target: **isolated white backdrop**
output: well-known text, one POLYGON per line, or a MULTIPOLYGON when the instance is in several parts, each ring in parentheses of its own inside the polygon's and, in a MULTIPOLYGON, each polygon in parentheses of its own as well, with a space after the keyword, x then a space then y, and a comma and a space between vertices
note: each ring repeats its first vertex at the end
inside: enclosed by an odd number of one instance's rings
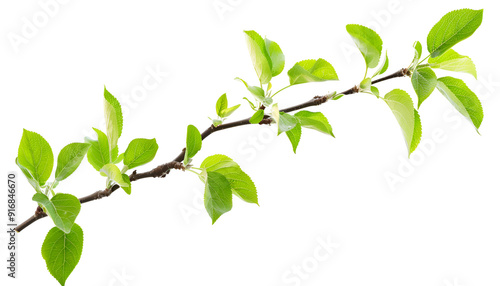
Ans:
MULTIPOLYGON (((51 8, 52 14, 44 21, 42 5, 49 0, 2 2, 0 10, 1 47, 2 139, 1 175, 13 169, 20 175, 14 163, 23 128, 41 133, 49 142, 55 154, 69 142, 79 142, 103 121, 102 98, 104 84, 123 104, 126 114, 120 146, 123 151, 133 137, 157 138, 160 148, 154 161, 138 170, 143 171, 173 159, 184 145, 186 125, 193 124, 203 131, 210 123, 206 116, 214 116, 216 98, 227 91, 230 104, 243 103, 233 119, 249 116, 251 112, 241 98, 248 95, 240 83, 233 80, 236 76, 257 83, 241 31, 252 29, 279 43, 286 56, 285 72, 272 83, 276 88, 287 83, 286 71, 299 60, 322 57, 334 64, 341 81, 316 84, 306 84, 288 89, 277 97, 282 108, 327 92, 349 89, 363 77, 364 63, 345 30, 345 24, 360 23, 378 30, 390 55, 390 73, 408 65, 413 56, 412 44, 416 39, 424 43, 429 29, 447 12, 459 8, 485 9, 483 24, 471 38, 455 47, 459 53, 471 56, 477 67, 479 79, 459 74, 482 100, 485 115, 479 136, 470 124, 453 112, 451 105, 436 91, 420 109, 423 126, 422 146, 409 161, 406 157, 406 147, 398 125, 387 105, 369 95, 352 95, 310 110, 321 110, 330 119, 336 139, 306 129, 295 156, 286 136, 273 137, 274 127, 247 126, 209 136, 193 163, 200 163, 204 157, 220 152, 231 157, 254 179, 259 191, 260 207, 235 201, 233 209, 212 226, 201 200, 202 185, 193 173, 174 171, 164 179, 142 180, 134 183, 131 197, 119 190, 112 197, 84 205, 77 220, 86 234, 81 262, 67 281, 68 285, 438 285, 498 285, 500 261, 499 126, 499 101, 500 77, 497 69, 499 10, 494 1, 418 1, 400 0, 354 1, 255 1, 233 0, 181 1, 66 1, 51 8), (20 46, 11 45, 12 34, 21 35, 27 21, 39 25, 20 46), (399 181, 392 185, 385 179, 388 174, 399 176, 399 181), (299 268, 302 274, 291 274, 299 268)), ((1 278, 9 285, 56 285, 40 254, 41 243, 53 223, 45 218, 19 234, 19 279, 1 278)), ((103 188, 104 181, 85 160, 75 174, 59 185, 58 191, 82 196, 103 188)), ((35 208, 30 185, 19 178, 19 222, 32 214, 35 208)), ((398 87, 413 92, 408 77, 378 85, 382 93, 398 87)), ((6 254, 6 234, 1 232, 2 261, 6 254)), ((0 209, 4 215, 6 202, 2 201, 0 209)))

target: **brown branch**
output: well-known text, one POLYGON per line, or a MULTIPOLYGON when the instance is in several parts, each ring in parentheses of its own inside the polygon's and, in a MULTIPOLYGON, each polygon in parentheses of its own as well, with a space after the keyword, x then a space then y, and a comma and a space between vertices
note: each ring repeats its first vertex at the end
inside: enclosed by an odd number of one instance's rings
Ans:
MULTIPOLYGON (((186 149, 184 148, 178 156, 173 161, 160 165, 153 169, 143 173, 138 173, 135 169, 129 177, 131 182, 146 178, 151 178, 164 177, 169 173, 171 169, 184 170, 185 167, 182 162, 184 158, 186 149)), ((303 103, 280 110, 280 112, 284 112, 287 113, 313 106, 321 105, 326 102, 335 95, 331 93, 323 96, 316 96, 310 100, 303 103)), ((241 120, 222 124, 216 127, 212 125, 205 130, 201 135, 202 139, 203 140, 213 133, 219 131, 236 127, 250 124, 250 117, 241 120)), ((110 196, 115 191, 120 187, 116 184, 107 189, 95 192, 79 199, 82 204, 110 196)), ((38 206, 34 215, 16 227, 15 230, 19 232, 38 220, 47 216, 47 214, 38 206)), ((372 84, 374 84, 391 79, 410 75, 408 69, 404 68, 394 73, 372 81, 372 84)), ((355 86, 339 94, 344 95, 353 94, 359 92, 359 86, 355 86)), ((259 124, 272 124, 272 119, 266 114, 259 124)))

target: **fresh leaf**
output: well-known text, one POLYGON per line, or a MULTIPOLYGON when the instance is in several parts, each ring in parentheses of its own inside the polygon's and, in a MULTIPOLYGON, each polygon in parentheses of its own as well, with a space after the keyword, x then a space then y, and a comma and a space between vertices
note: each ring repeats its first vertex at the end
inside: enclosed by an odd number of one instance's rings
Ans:
POLYGON ((205 170, 199 178, 204 182, 206 181, 206 172, 216 172, 224 175, 231 185, 232 192, 244 201, 250 203, 254 203, 258 205, 258 200, 256 187, 250 177, 246 173, 242 171, 239 165, 230 158, 224 155, 219 155, 208 156, 202 163, 200 167, 205 170))
POLYGON ((184 164, 185 165, 189 164, 189 160, 195 156, 197 152, 201 149, 202 145, 202 140, 201 135, 197 128, 193 125, 189 125, 187 129, 186 149, 185 153, 184 164))
POLYGON ((232 194, 231 187, 229 182, 224 175, 216 172, 207 172, 207 176, 205 186, 204 202, 206 210, 212 219, 212 223, 215 223, 218 218, 223 214, 231 210, 232 206, 232 194))
POLYGON ((278 124, 279 124, 280 117, 280 113, 277 102, 271 107, 271 116, 275 123, 278 124))
POLYGON ((256 110, 257 107, 256 107, 254 103, 250 101, 247 97, 243 97, 243 99, 247 101, 252 109, 255 110, 256 110))
POLYGON ((227 98, 226 94, 224 94, 220 96, 221 97, 217 100, 216 107, 216 112, 219 117, 225 117, 221 115, 224 109, 225 110, 227 108, 228 104, 227 98))
POLYGON ((288 131, 286 131, 286 134, 289 139, 291 143, 293 148, 293 152, 296 153, 296 150, 298 146, 299 142, 301 138, 301 125, 298 121, 294 128, 288 131))
POLYGON ((306 83, 311 82, 320 82, 330 80, 338 80, 338 77, 336 71, 330 63, 323 59, 319 58, 318 60, 304 60, 297 63, 288 71, 289 80, 291 85, 306 83))
POLYGON ((368 28, 361 25, 354 24, 346 25, 346 30, 350 35, 358 48, 364 57, 367 68, 375 68, 379 61, 382 51, 382 45, 383 43, 379 35, 374 31, 368 28))
POLYGON ((482 23, 483 14, 483 10, 459 9, 448 13, 440 19, 440 20, 430 31, 427 38, 427 48, 432 58, 438 57, 459 42, 471 36, 482 23))
POLYGON ((365 79, 361 81, 360 86, 361 91, 366 92, 371 92, 371 78, 365 78, 365 79))
POLYGON ((265 91, 261 88, 257 86, 250 86, 242 79, 237 77, 234 79, 240 80, 252 94, 259 102, 264 102, 266 98, 265 97, 265 91))
POLYGON ((70 194, 59 193, 54 196, 50 200, 47 196, 42 193, 37 193, 33 196, 32 200, 38 203, 44 207, 46 212, 51 218, 56 226, 64 232, 69 233, 73 226, 75 220, 81 209, 81 204, 78 198, 70 194))
POLYGON ((158 145, 155 138, 151 139, 138 138, 131 141, 128 146, 124 154, 124 165, 129 169, 131 169, 145 164, 153 160, 156 154, 158 149, 158 145))
POLYGON ((283 71, 285 64, 285 58, 283 53, 281 49, 277 43, 266 38, 265 41, 266 49, 269 56, 271 60, 272 74, 273 78, 274 77, 278 75, 283 71))
POLYGON ((131 186, 130 177, 126 174, 122 174, 122 177, 123 181, 129 185, 128 187, 126 186, 122 186, 122 188, 126 193, 130 195, 131 193, 131 186))
POLYGON ((463 81, 459 79, 451 77, 443 77, 438 79, 437 88, 460 113, 471 122, 475 126, 476 130, 479 129, 483 119, 483 111, 481 103, 473 91, 471 91, 463 81))
POLYGON ((420 42, 418 41, 416 41, 413 46, 415 52, 414 57, 409 69, 412 71, 416 68, 418 64, 422 54, 422 46, 420 42))
POLYGON ((221 114, 221 117, 225 118, 226 117, 230 116, 234 111, 240 107, 240 104, 233 106, 229 108, 224 109, 221 114))
POLYGON ((420 117, 417 110, 415 108, 414 111, 414 124, 413 135, 409 154, 413 153, 413 151, 415 151, 419 144, 421 139, 422 133, 422 129, 420 117))
POLYGON ((101 131, 99 129, 93 128, 98 137, 96 141, 87 137, 85 138, 85 142, 91 145, 87 153, 87 158, 90 164, 99 172, 103 166, 111 162, 109 143, 107 136, 101 131))
POLYGON ((387 50, 383 59, 382 63, 381 64, 380 63, 378 68, 373 75, 372 78, 378 75, 381 75, 386 72, 389 66, 389 61, 387 53, 387 50))
POLYGON ((117 99, 105 88, 104 93, 104 100, 105 98, 104 105, 105 115, 106 129, 109 142, 109 146, 110 150, 117 146, 117 142, 122 133, 123 125, 123 117, 122 113, 121 106, 117 99))
POLYGON ((108 178, 116 183, 121 187, 130 187, 130 183, 124 180, 120 170, 116 165, 112 164, 108 164, 104 166, 103 166, 101 170, 100 171, 103 176, 107 176, 108 178))
POLYGON ((259 109, 253 114, 249 121, 252 124, 257 124, 261 122, 264 117, 264 111, 263 109, 259 109))
POLYGON ((373 86, 371 86, 370 89, 372 94, 377 95, 375 96, 379 97, 379 89, 377 87, 373 86))
POLYGON ((117 157, 112 163, 114 164, 117 164, 121 162, 124 158, 124 153, 122 153, 118 156, 117 157))
POLYGON ((298 120, 292 115, 286 113, 280 112, 279 116, 279 120, 277 124, 278 126, 278 135, 279 135, 284 132, 286 132, 294 128, 298 122, 298 120))
POLYGON ((268 84, 272 77, 272 62, 270 57, 267 51, 266 44, 262 37, 254 31, 244 31, 246 36, 247 44, 250 54, 253 65, 258 77, 261 84, 268 84))
POLYGON ((23 129, 23 133, 18 152, 18 165, 20 164, 30 172, 34 180, 36 180, 42 187, 50 176, 51 172, 52 172, 54 160, 52 150, 48 142, 39 134, 23 129))
POLYGON ((404 91, 399 89, 395 89, 385 95, 384 100, 390 108, 397 120, 403 132, 408 150, 410 155, 412 151, 412 145, 414 136, 415 124, 415 113, 413 103, 409 94, 404 91))
POLYGON ((445 70, 459 72, 463 72, 468 73, 472 75, 477 79, 477 74, 475 65, 469 57, 461 55, 456 52, 451 48, 444 53, 440 56, 433 58, 429 58, 428 62, 431 68, 437 68, 445 70))
POLYGON ((435 88, 437 83, 437 79, 436 75, 432 69, 428 67, 422 67, 414 70, 411 77, 411 81, 414 89, 418 97, 418 108, 422 104, 424 100, 428 98, 435 88))
POLYGON ((55 227, 50 230, 46 236, 42 246, 42 256, 46 263, 48 269, 51 274, 60 284, 64 286, 67 279, 78 263, 82 254, 83 244, 83 232, 80 226, 74 223, 70 233, 66 233, 55 227))
POLYGON ((334 137, 332 130, 332 128, 327 119, 321 112, 312 112, 303 110, 293 115, 297 118, 301 126, 307 128, 313 129, 332 136, 334 137))
POLYGON ((56 172, 55 173, 55 179, 58 181, 62 181, 73 173, 78 167, 85 156, 87 152, 91 145, 88 143, 71 143, 64 147, 60 152, 58 156, 56 172))
POLYGON ((27 179, 28 181, 33 187, 36 191, 37 192, 42 192, 41 189, 40 185, 37 180, 35 180, 29 170, 20 164, 17 157, 16 157, 15 161, 18 166, 21 170, 27 179))

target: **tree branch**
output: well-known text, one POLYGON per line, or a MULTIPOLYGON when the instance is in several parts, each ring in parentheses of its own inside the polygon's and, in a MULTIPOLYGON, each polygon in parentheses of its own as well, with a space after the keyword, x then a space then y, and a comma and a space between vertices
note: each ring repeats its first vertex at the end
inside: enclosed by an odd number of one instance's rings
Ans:
MULTIPOLYGON (((185 167, 182 162, 185 155, 185 147, 178 156, 173 161, 160 165, 153 169, 143 173, 137 173, 136 169, 129 177, 131 182, 146 178, 164 177, 169 173, 171 169, 184 170, 185 167)), ((323 96, 316 96, 310 100, 303 103, 280 110, 280 112, 284 112, 287 113, 313 106, 321 105, 326 102, 335 95, 331 93, 323 96)), ((219 131, 249 124, 250 117, 241 120, 222 124, 216 127, 212 125, 205 130, 201 135, 202 139, 203 140, 213 133, 219 131)), ((115 191, 120 188, 115 184, 109 188, 95 192, 79 199, 82 204, 110 196, 115 191)), ((34 215, 16 227, 15 230, 19 232, 38 220, 48 216, 38 205, 34 215)), ((394 73, 372 81, 372 84, 374 84, 391 79, 400 77, 409 76, 409 70, 404 68, 394 73)), ((339 94, 347 95, 359 92, 359 87, 357 85, 339 94)), ((266 114, 259 124, 261 125, 265 124, 267 125, 272 123, 272 119, 266 114)))

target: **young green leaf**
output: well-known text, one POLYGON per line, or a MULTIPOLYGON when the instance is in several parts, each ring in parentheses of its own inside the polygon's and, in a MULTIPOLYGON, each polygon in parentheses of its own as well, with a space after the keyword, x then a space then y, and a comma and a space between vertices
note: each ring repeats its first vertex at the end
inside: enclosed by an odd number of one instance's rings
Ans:
POLYGON ((32 200, 38 203, 44 207, 47 213, 51 218, 56 226, 64 232, 68 234, 71 230, 75 220, 81 209, 81 205, 79 199, 72 195, 68 194, 59 193, 54 196, 50 200, 47 196, 42 193, 37 193, 33 196, 32 200))
POLYGON ((71 143, 64 147, 59 153, 57 163, 57 167, 55 173, 55 178, 57 181, 61 181, 65 179, 73 173, 78 167, 85 156, 87 152, 91 145, 88 143, 71 143))
POLYGON ((186 149, 185 154, 184 161, 184 165, 190 164, 189 163, 190 159, 194 157, 199 150, 201 149, 202 145, 202 140, 201 135, 197 128, 193 125, 189 125, 187 129, 186 149))
POLYGON ((258 205, 258 200, 256 187, 250 177, 244 172, 241 169, 237 163, 227 156, 218 154, 206 158, 201 165, 201 167, 205 172, 199 177, 204 183, 206 180, 206 172, 216 172, 224 175, 229 182, 230 183, 232 192, 244 201, 250 203, 254 203, 258 205))
POLYGON ((427 48, 432 58, 438 57, 456 44, 472 35, 481 24, 483 16, 483 10, 459 9, 448 13, 440 19, 440 20, 430 31, 427 38, 427 48))
POLYGON ((204 200, 205 207, 212 220, 213 225, 219 217, 223 214, 231 210, 232 206, 232 194, 231 187, 229 182, 224 175, 216 172, 207 172, 207 179, 206 177, 204 200))
POLYGON ((101 131, 99 129, 93 128, 96 133, 98 137, 96 141, 85 136, 85 142, 91 145, 87 153, 87 158, 89 163, 99 172, 103 166, 111 162, 109 143, 107 136, 101 131))
POLYGON ((259 109, 253 114, 249 121, 252 124, 257 124, 261 122, 264 117, 264 111, 263 109, 259 109))
POLYGON ((265 97, 265 91, 261 88, 257 86, 250 86, 242 79, 237 77, 234 79, 240 80, 246 87, 251 93, 254 97, 256 99, 261 102, 264 102, 266 98, 265 97))
POLYGON ((475 126, 476 130, 479 129, 483 119, 483 111, 481 103, 473 91, 470 90, 462 80, 456 78, 450 77, 443 77, 438 79, 437 88, 460 113, 466 118, 475 126))
POLYGON ((318 60, 304 60, 297 63, 288 71, 289 80, 291 85, 306 83, 311 82, 319 82, 331 80, 338 80, 338 77, 336 71, 330 63, 323 59, 319 58, 318 60))
POLYGON ((415 108, 414 110, 414 127, 412 140, 409 153, 413 153, 413 151, 415 151, 419 144, 421 139, 422 133, 422 129, 420 117, 417 110, 415 108))
POLYGON ((106 176, 111 180, 118 184, 121 187, 130 187, 130 183, 124 180, 120 170, 116 165, 110 163, 103 166, 101 170, 100 169, 101 175, 106 176))
POLYGON ((286 113, 280 112, 279 116, 279 120, 277 124, 278 126, 278 135, 279 135, 284 132, 286 132, 294 128, 298 122, 298 120, 292 115, 286 113))
POLYGON ((37 180, 35 180, 29 170, 20 164, 17 157, 16 156, 15 162, 21 170, 27 179, 28 181, 33 187, 36 191, 37 192, 42 192, 40 185, 37 180))
POLYGON ((124 165, 129 169, 131 169, 148 163, 153 160, 155 156, 158 149, 158 145, 155 138, 151 139, 138 138, 131 141, 128 146, 124 154, 124 165))
POLYGON ((121 153, 120 155, 116 157, 116 159, 111 163, 116 164, 121 163, 124 158, 124 153, 121 153))
POLYGON ((418 64, 422 54, 422 46, 420 42, 418 41, 416 41, 413 46, 415 52, 413 60, 410 66, 409 70, 412 71, 416 68, 418 64))
POLYGON ((278 124, 279 124, 280 117, 280 113, 277 102, 276 103, 272 105, 271 110, 271 117, 277 125, 278 124))
POLYGON ((274 77, 278 75, 283 71, 285 64, 285 58, 283 53, 281 49, 277 43, 266 38, 265 41, 266 48, 267 52, 268 53, 271 60, 271 66, 272 76, 274 77))
POLYGON ((216 107, 216 112, 219 117, 224 117, 221 115, 223 111, 224 110, 227 108, 228 104, 228 103, 226 94, 224 94, 220 96, 221 97, 217 100, 216 107))
POLYGON ((240 104, 224 109, 221 113, 221 117, 225 118, 226 117, 230 116, 234 111, 240 107, 240 104))
POLYGON ((372 78, 378 75, 381 75, 386 72, 389 66, 389 61, 387 53, 387 50, 385 54, 385 55, 381 64, 380 63, 378 68, 373 75, 372 78))
POLYGON ((247 44, 250 54, 253 65, 258 77, 261 84, 268 84, 272 77, 272 62, 270 57, 267 51, 266 44, 262 37, 254 31, 244 31, 246 36, 247 44))
POLYGON ((348 32, 358 48, 364 57, 367 68, 375 68, 379 61, 382 51, 382 45, 383 43, 379 35, 374 31, 368 28, 361 25, 354 24, 350 24, 346 26, 347 33, 348 32))
POLYGON ((332 128, 327 119, 321 112, 312 112, 303 110, 293 115, 297 118, 300 123, 302 127, 313 129, 332 136, 335 137, 332 132, 332 128))
POLYGON ((129 185, 128 187, 126 186, 122 186, 122 188, 126 193, 130 195, 131 193, 131 186, 130 177, 126 174, 122 174, 122 177, 123 181, 129 185))
POLYGON ((414 70, 411 77, 411 81, 414 89, 418 97, 418 108, 422 104, 424 100, 428 98, 435 88, 437 83, 437 79, 436 75, 432 69, 428 67, 421 67, 423 68, 418 68, 414 70))
POLYGON ((360 86, 361 91, 364 92, 371 92, 371 78, 365 78, 365 79, 361 81, 360 86))
POLYGON ((379 89, 377 87, 373 86, 371 86, 370 89, 372 94, 377 95, 375 96, 379 97, 379 89))
POLYGON ((105 115, 106 129, 109 142, 109 146, 110 150, 117 146, 117 142, 122 133, 123 125, 123 117, 122 113, 121 106, 117 99, 105 88, 104 91, 104 100, 105 98, 104 105, 105 115))
POLYGON ((440 56, 433 58, 429 58, 428 62, 431 68, 437 68, 445 70, 459 72, 463 72, 468 73, 472 75, 477 79, 477 74, 475 65, 469 57, 461 55, 456 52, 451 48, 444 53, 440 56))
POLYGON ((291 143, 293 148, 293 152, 296 153, 296 150, 298 146, 299 142, 301 138, 301 125, 298 121, 297 123, 295 126, 295 127, 288 131, 286 131, 286 134, 289 139, 291 143))
POLYGON ((39 134, 23 129, 23 133, 18 152, 18 165, 21 165, 31 173, 33 179, 37 181, 39 185, 43 186, 50 176, 51 172, 52 172, 54 160, 51 148, 48 142, 39 134))
POLYGON ((42 246, 42 256, 46 263, 47 268, 53 277, 63 286, 64 286, 67 279, 78 263, 82 254, 83 244, 83 232, 80 226, 74 223, 70 233, 66 233, 55 227, 50 230, 46 236, 42 246))
POLYGON ((395 89, 385 95, 384 100, 390 108, 397 120, 403 132, 408 150, 410 155, 412 150, 412 144, 414 136, 415 124, 415 113, 413 103, 409 94, 404 91, 399 89, 395 89))

